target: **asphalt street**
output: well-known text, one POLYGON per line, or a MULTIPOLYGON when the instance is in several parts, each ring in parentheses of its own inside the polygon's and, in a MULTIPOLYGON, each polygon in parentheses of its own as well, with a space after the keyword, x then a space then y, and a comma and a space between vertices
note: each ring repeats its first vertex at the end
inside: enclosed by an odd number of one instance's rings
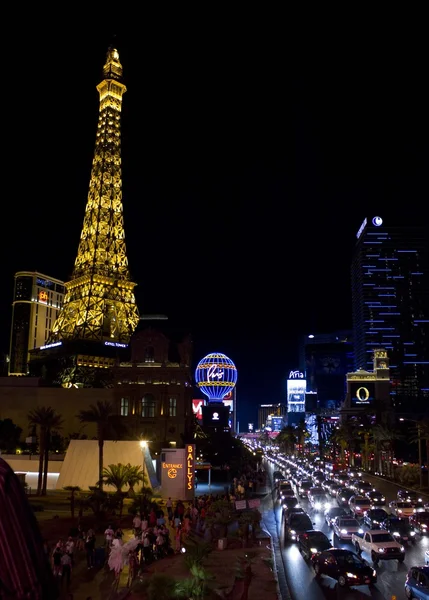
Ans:
MULTIPOLYGON (((356 587, 348 589, 339 587, 334 580, 323 576, 319 582, 315 579, 313 567, 301 555, 296 544, 284 541, 284 531, 281 508, 274 495, 274 508, 280 543, 285 565, 287 582, 293 599, 298 600, 306 599, 317 600, 361 600, 371 598, 379 600, 392 600, 395 595, 398 600, 405 598, 404 591, 404 584, 409 568, 415 565, 424 564, 424 551, 429 548, 429 537, 417 535, 415 544, 405 543, 406 551, 405 563, 399 564, 396 560, 388 561, 381 561, 376 568, 377 574, 377 585, 371 589, 367 586, 356 587)), ((322 530, 332 541, 334 538, 332 529, 326 524, 323 512, 313 511, 307 500, 301 499, 300 504, 308 513, 315 524, 313 529, 322 530)), ((395 499, 399 488, 390 482, 376 478, 371 478, 375 488, 383 493, 386 497, 386 503, 395 499)), ((344 542, 334 544, 338 547, 355 550, 350 542, 344 542)), ((362 557, 372 566, 371 557, 363 553, 362 557)), ((273 470, 272 464, 268 462, 268 470, 271 474, 273 470)), ((382 507, 389 512, 388 507, 382 507)))

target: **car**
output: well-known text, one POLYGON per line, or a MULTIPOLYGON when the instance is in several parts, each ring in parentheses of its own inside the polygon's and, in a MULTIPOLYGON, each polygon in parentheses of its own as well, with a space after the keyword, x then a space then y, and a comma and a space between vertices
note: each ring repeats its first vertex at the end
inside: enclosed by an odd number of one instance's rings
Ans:
POLYGON ((421 600, 429 600, 429 566, 414 566, 409 569, 404 587, 405 595, 408 599, 415 598, 421 600))
POLYGON ((352 538, 352 534, 363 531, 358 521, 354 518, 349 516, 345 517, 336 517, 333 522, 332 526, 335 534, 339 540, 348 540, 352 538))
POLYGON ((320 486, 313 486, 308 490, 307 495, 308 499, 310 500, 312 496, 316 496, 323 495, 325 494, 324 489, 320 486))
POLYGON ((290 491, 293 496, 294 494, 291 482, 287 480, 278 480, 277 485, 277 495, 278 499, 282 499, 282 494, 287 495, 288 491, 289 493, 290 491))
POLYGON ((310 504, 312 508, 313 509, 317 511, 323 511, 331 507, 331 503, 326 495, 327 494, 322 494, 318 495, 311 495, 309 498, 310 504))
POLYGON ((371 509, 371 505, 369 500, 364 496, 357 495, 350 497, 349 502, 349 506, 351 514, 356 518, 363 517, 364 513, 371 509))
POLYGON ((429 532, 429 512, 420 512, 416 513, 409 517, 410 524, 416 532, 423 536, 429 532))
POLYGON ((426 509, 425 504, 422 502, 419 501, 415 503, 412 503, 413 507, 413 513, 426 512, 427 512, 426 509))
POLYGON ((277 470, 276 469, 273 473, 273 480, 275 484, 280 480, 286 479, 284 475, 281 471, 277 470))
POLYGON ((326 510, 324 514, 326 522, 328 526, 332 527, 333 521, 336 517, 346 517, 348 514, 344 508, 342 507, 334 506, 326 510))
POLYGON ((284 498, 289 497, 295 497, 295 495, 294 491, 291 486, 290 488, 284 488, 280 490, 278 490, 278 500, 281 502, 284 498))
POLYGON ((389 517, 388 513, 384 509, 378 508, 367 510, 364 515, 363 521, 365 525, 374 530, 380 528, 380 524, 389 517))
POLYGON ((362 471, 361 471, 357 469, 349 468, 348 470, 348 474, 351 480, 352 479, 360 479, 362 476, 362 471))
POLYGON ((354 494, 355 493, 351 490, 343 487, 339 489, 336 496, 337 504, 341 507, 349 508, 349 503, 348 505, 349 500, 354 494))
POLYGON ((351 540, 359 556, 363 551, 371 556, 374 566, 378 565, 380 560, 397 560, 399 564, 405 561, 405 547, 395 540, 391 534, 380 529, 354 533, 351 540))
POLYGON ((291 508, 299 507, 299 501, 295 496, 293 497, 285 497, 281 502, 283 512, 284 512, 291 508))
POLYGON ((346 487, 347 487, 350 482, 351 481, 349 476, 347 474, 341 473, 335 476, 335 481, 339 483, 341 486, 346 487))
POLYGON ((425 565, 429 565, 429 549, 425 551, 425 565))
POLYGON ((370 501, 372 507, 383 506, 387 505, 386 504, 386 498, 381 492, 372 490, 370 491, 369 491, 364 494, 370 501))
POLYGON ((297 507, 287 507, 283 509, 283 513, 286 521, 292 513, 307 514, 304 509, 300 506, 295 506, 297 507))
POLYGON ((399 490, 397 493, 397 500, 399 501, 403 501, 412 503, 421 502, 423 501, 422 497, 417 494, 417 492, 408 490, 399 490))
POLYGON ((341 487, 344 487, 339 483, 334 482, 330 484, 328 491, 331 497, 336 498, 336 495, 338 491, 341 487))
POLYGON ((408 541, 415 542, 416 533, 414 529, 410 523, 409 519, 393 516, 388 516, 381 524, 381 529, 388 531, 392 535, 394 539, 401 543, 408 541))
POLYGON ((413 511, 413 507, 411 503, 400 501, 392 501, 388 503, 392 514, 397 516, 408 517, 413 516, 414 512, 413 511))
POLYGON ((298 536, 298 548, 305 559, 313 559, 315 555, 319 554, 319 553, 332 547, 332 541, 321 531, 312 529, 298 536))
POLYGON ((313 486, 312 482, 309 480, 301 480, 298 486, 298 495, 301 497, 307 497, 307 493, 309 489, 313 486))
POLYGON ((358 493, 362 495, 366 495, 364 494, 371 491, 376 491, 376 490, 372 484, 367 481, 361 480, 357 488, 358 493))
POLYGON ((299 535, 304 533, 309 530, 313 528, 313 524, 308 514, 304 513, 292 513, 288 518, 285 524, 285 541, 297 541, 299 535))
POLYGON ((323 575, 329 576, 337 581, 340 587, 367 585, 371 586, 375 584, 377 580, 377 574, 375 570, 369 566, 367 562, 361 558, 355 553, 349 550, 333 548, 322 552, 314 557, 312 563, 317 578, 323 575))

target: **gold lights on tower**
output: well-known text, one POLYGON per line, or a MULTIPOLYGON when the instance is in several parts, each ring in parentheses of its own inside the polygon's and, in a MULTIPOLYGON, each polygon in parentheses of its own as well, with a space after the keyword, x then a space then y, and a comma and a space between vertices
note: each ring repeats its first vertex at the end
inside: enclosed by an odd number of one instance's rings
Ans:
POLYGON ((100 97, 99 116, 89 190, 81 236, 71 280, 65 284, 66 292, 62 308, 52 330, 52 340, 81 340, 96 341, 109 340, 127 343, 138 324, 139 316, 133 290, 136 284, 131 282, 126 253, 122 199, 121 144, 120 122, 123 94, 127 91, 122 79, 122 67, 117 49, 109 47, 103 71, 104 79, 96 86, 100 97))

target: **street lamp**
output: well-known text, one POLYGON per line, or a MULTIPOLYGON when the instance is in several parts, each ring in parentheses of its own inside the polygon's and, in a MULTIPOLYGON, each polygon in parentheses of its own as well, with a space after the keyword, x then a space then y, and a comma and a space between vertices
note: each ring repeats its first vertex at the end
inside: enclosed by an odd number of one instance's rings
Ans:
POLYGON ((143 440, 140 441, 140 446, 142 450, 143 462, 143 489, 144 487, 146 470, 146 460, 145 453, 148 443, 147 441, 143 440))
POLYGON ((419 421, 413 419, 405 418, 402 417, 398 419, 403 422, 404 421, 409 421, 417 424, 418 441, 419 471, 419 484, 421 490, 423 486, 422 458, 421 443, 421 426, 419 421))

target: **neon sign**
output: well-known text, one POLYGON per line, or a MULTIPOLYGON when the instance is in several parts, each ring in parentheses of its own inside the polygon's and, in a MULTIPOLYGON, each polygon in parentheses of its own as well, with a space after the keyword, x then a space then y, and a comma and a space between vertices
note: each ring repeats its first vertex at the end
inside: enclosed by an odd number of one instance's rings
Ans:
POLYGON ((357 403, 363 404, 364 403, 369 403, 370 392, 367 388, 362 386, 363 387, 358 388, 356 392, 356 395, 357 403))
POLYGON ((223 369, 219 369, 216 365, 211 365, 207 371, 207 376, 208 380, 213 379, 213 380, 217 378, 218 380, 223 379, 224 374, 224 370, 223 369))
POLYGON ((56 347, 62 345, 62 341, 58 341, 60 342, 57 342, 46 345, 40 347, 40 350, 44 350, 49 348, 56 347))
POLYGON ((363 231, 367 225, 367 218, 365 218, 360 227, 356 235, 356 236, 358 240, 363 231))
POLYGON ((38 296, 39 300, 39 302, 46 303, 48 302, 48 294, 46 291, 42 290, 43 291, 40 291, 38 296))
POLYGON ((382 225, 383 221, 382 217, 376 216, 372 219, 372 223, 373 225, 378 227, 382 225))
POLYGON ((212 420, 219 420, 219 414, 218 412, 214 412, 212 416, 212 420))
POLYGON ((201 421, 203 417, 202 412, 203 400, 195 399, 192 400, 192 406, 194 416, 201 421))
POLYGON ((103 345, 110 346, 124 348, 125 348, 129 345, 128 344, 116 342, 105 341, 103 345))
POLYGON ((304 374, 301 372, 297 370, 295 371, 290 371, 289 375, 289 379, 304 379, 304 374))
POLYGON ((194 490, 195 465, 195 445, 187 445, 186 450, 187 458, 186 456, 187 466, 187 490, 189 491, 194 490))
POLYGON ((210 401, 221 402, 225 396, 231 393, 235 386, 237 381, 237 370, 235 365, 232 360, 228 358, 225 354, 219 353, 211 353, 204 357, 198 364, 195 373, 195 377, 197 385, 210 401))

